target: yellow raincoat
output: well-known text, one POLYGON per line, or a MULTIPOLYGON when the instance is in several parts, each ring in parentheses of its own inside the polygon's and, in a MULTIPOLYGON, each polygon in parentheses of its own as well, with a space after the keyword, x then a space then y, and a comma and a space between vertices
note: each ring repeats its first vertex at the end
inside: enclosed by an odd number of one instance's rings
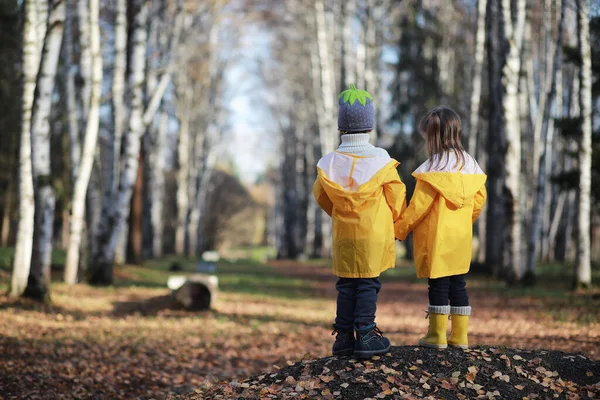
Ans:
POLYGON ((364 157, 336 152, 332 152, 323 157, 317 165, 318 175, 313 188, 313 193, 319 205, 332 219, 333 273, 339 277, 350 278, 370 278, 377 277, 386 269, 395 267, 395 250, 394 223, 406 207, 406 189, 400 178, 396 169, 400 163, 388 156, 382 157, 364 157))
POLYGON ((408 234, 414 230, 414 253, 417 276, 421 278, 436 278, 468 273, 470 265, 472 252, 472 226, 478 217, 486 200, 487 194, 485 186, 486 176, 472 157, 466 154, 465 168, 455 168, 456 157, 451 156, 447 166, 442 170, 429 171, 429 160, 413 173, 417 181, 415 190, 409 206, 395 225, 395 234, 398 239, 405 240, 408 234))

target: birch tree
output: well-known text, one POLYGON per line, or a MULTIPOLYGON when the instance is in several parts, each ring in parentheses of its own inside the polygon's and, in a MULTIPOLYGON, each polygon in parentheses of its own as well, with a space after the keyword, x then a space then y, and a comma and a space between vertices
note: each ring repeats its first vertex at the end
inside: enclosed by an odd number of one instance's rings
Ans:
POLYGON ((120 236, 125 228, 126 220, 129 214, 131 197, 138 168, 141 136, 144 130, 143 123, 143 88, 145 77, 145 62, 147 33, 146 28, 148 16, 148 2, 144 0, 136 0, 134 4, 134 17, 131 31, 132 37, 130 49, 130 72, 128 89, 131 96, 129 121, 129 125, 124 137, 124 150, 123 169, 120 176, 119 189, 106 206, 106 214, 100 227, 97 252, 93 256, 90 283, 104 285, 112 284, 113 274, 113 265, 120 236))
POLYGON ((176 87, 178 92, 177 107, 177 113, 179 121, 179 130, 177 150, 177 192, 176 196, 177 202, 177 222, 175 242, 175 252, 180 255, 185 253, 185 242, 188 232, 189 192, 192 188, 188 181, 190 156, 190 133, 189 129, 190 121, 190 110, 192 106, 192 94, 193 88, 190 86, 185 73, 181 71, 177 74, 178 78, 176 87))
POLYGON ((33 244, 34 218, 35 208, 31 153, 31 118, 39 64, 39 41, 36 28, 39 23, 39 14, 37 8, 37 2, 33 0, 24 0, 23 42, 23 92, 22 101, 21 132, 19 151, 19 218, 12 270, 11 287, 10 292, 11 296, 21 296, 26 288, 30 270, 33 244))
MULTIPOLYGON (((329 39, 327 33, 324 5, 322 0, 315 0, 314 5, 314 9, 316 24, 316 35, 318 53, 321 96, 322 100, 322 109, 316 112, 320 119, 319 128, 319 132, 322 156, 334 150, 334 134, 336 130, 334 118, 334 101, 335 97, 334 88, 333 67, 330 57, 329 39)), ((324 256, 329 256, 331 249, 331 220, 321 213, 321 227, 322 241, 321 254, 324 256)))
MULTIPOLYGON (((539 112, 543 121, 542 134, 542 152, 538 161, 539 165, 538 171, 537 182, 536 198, 533 211, 533 218, 531 232, 529 239, 529 244, 527 262, 527 281, 533 281, 535 274, 535 268, 537 252, 540 240, 542 224, 542 213, 545 207, 547 207, 546 200, 547 170, 549 166, 547 161, 551 156, 551 142, 552 138, 550 132, 554 129, 550 125, 554 123, 550 119, 550 111, 556 92, 556 81, 558 69, 561 62, 562 50, 563 23, 566 4, 566 0, 562 0, 560 11, 561 15, 556 46, 550 46, 550 49, 554 48, 554 52, 550 51, 550 54, 554 53, 552 59, 548 53, 547 57, 552 60, 552 65, 546 76, 545 90, 541 95, 539 112)), ((546 0, 546 18, 550 19, 551 2, 546 0)), ((549 43, 552 41, 549 26, 546 31, 546 39, 549 43)))
POLYGON ((479 126, 479 118, 481 95, 485 37, 485 21, 487 0, 477 0, 477 22, 475 38, 474 60, 472 80, 472 86, 470 102, 470 111, 468 139, 468 151, 477 159, 477 141, 479 126))
POLYGON ((69 284, 75 284, 78 279, 77 275, 79 267, 80 248, 85 214, 85 200, 91 173, 94 162, 94 157, 98 135, 100 111, 102 78, 103 73, 100 43, 99 14, 99 0, 89 0, 89 16, 90 46, 92 65, 91 86, 89 106, 82 152, 77 177, 75 181, 72 202, 72 209, 70 223, 70 237, 65 266, 65 282, 69 284))
POLYGON ((590 221, 591 183, 592 121, 592 69, 588 10, 586 0, 577 0, 578 20, 578 46, 582 64, 579 73, 580 88, 579 93, 579 99, 581 115, 581 130, 582 136, 579 151, 579 181, 577 231, 578 240, 577 255, 577 260, 574 283, 575 287, 591 287, 590 221))
POLYGON ((57 69, 63 35, 63 28, 65 16, 65 4, 63 0, 53 0, 49 14, 48 25, 44 44, 37 87, 37 95, 34 106, 32 118, 32 160, 35 191, 35 207, 34 242, 31 267, 28 285, 24 295, 42 301, 49 298, 50 270, 54 221, 56 198, 52 180, 50 157, 50 124, 49 119, 57 69))

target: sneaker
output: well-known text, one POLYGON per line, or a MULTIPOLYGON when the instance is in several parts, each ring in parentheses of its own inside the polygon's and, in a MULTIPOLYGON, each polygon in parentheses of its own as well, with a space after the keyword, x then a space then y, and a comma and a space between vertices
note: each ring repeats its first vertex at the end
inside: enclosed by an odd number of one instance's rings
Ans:
POLYGON ((332 354, 335 356, 348 356, 353 354, 355 346, 355 342, 354 333, 352 330, 348 331, 345 331, 334 328, 332 335, 336 335, 336 339, 333 345, 332 354))
POLYGON ((374 324, 361 328, 356 329, 356 335, 357 333, 354 349, 354 356, 358 358, 369 358, 375 355, 382 354, 388 352, 391 347, 390 342, 387 338, 383 336, 383 332, 374 324))

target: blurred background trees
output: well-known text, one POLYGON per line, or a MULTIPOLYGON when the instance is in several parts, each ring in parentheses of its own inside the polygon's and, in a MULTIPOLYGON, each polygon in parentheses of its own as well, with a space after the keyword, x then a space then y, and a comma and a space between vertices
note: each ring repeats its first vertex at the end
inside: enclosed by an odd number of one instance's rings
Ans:
MULTIPOLYGON (((534 283, 538 262, 559 262, 572 267, 574 286, 591 286, 591 271, 600 261, 600 150, 598 106, 600 67, 600 6, 590 0, 346 0, 165 0, 0 0, 0 101, 4 110, 0 115, 0 188, 1 246, 13 248, 12 294, 48 299, 51 279, 107 285, 112 283, 116 265, 176 253, 196 257, 208 248, 225 251, 236 246, 270 245, 281 258, 329 257, 331 221, 318 209, 311 192, 317 159, 338 146, 336 95, 352 83, 374 95, 377 114, 373 143, 385 148, 402 163, 399 170, 411 193, 414 183, 409 174, 427 157, 416 124, 425 110, 442 103, 455 109, 463 118, 463 142, 488 174, 489 205, 475 228, 474 259, 485 271, 511 283, 534 283), (51 250, 67 252, 65 267, 52 274, 51 250)), ((410 258, 410 239, 404 244, 410 258)))

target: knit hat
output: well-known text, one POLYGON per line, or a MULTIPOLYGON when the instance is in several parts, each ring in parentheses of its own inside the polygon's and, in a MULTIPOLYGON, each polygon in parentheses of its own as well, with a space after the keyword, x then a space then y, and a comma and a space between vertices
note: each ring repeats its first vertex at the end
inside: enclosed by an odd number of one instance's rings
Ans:
POLYGON ((351 88, 342 92, 338 97, 339 101, 338 126, 338 131, 351 132, 364 132, 374 129, 374 114, 373 97, 366 91, 357 89, 354 84, 350 84, 351 88))

